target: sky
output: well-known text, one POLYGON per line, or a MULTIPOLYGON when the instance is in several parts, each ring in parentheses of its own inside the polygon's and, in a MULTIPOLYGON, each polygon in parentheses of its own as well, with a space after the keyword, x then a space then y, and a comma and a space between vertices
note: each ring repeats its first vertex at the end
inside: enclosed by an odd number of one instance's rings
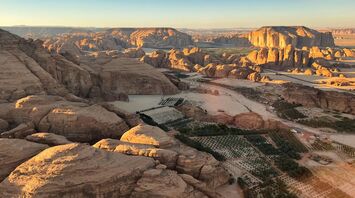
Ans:
POLYGON ((0 26, 28 25, 29 26, 64 26, 87 27, 164 27, 187 28, 244 28, 257 27, 269 25, 303 25, 311 27, 355 27, 355 0, 0 0, 0 26))

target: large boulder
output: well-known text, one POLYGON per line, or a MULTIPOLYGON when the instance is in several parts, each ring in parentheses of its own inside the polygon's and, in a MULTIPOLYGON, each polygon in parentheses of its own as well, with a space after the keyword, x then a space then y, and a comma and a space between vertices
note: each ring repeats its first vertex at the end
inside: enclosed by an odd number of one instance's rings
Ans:
POLYGON ((139 124, 141 125, 136 126, 125 132, 122 136, 120 140, 126 142, 142 144, 152 145, 159 148, 164 148, 172 146, 175 143, 173 138, 167 135, 167 133, 161 129, 157 127, 144 124, 139 124))
POLYGON ((156 160, 157 160, 162 164, 166 165, 169 169, 174 169, 176 165, 177 156, 177 152, 169 150, 165 149, 160 149, 156 148, 152 145, 138 144, 120 141, 121 140, 107 139, 103 139, 95 144, 94 147, 102 149, 113 152, 124 153, 122 154, 141 156, 150 157, 156 160))
POLYGON ((262 128, 264 125, 264 121, 262 117, 260 115, 253 112, 248 112, 250 113, 245 113, 239 114, 234 117, 234 121, 233 122, 236 127, 249 130, 258 129, 262 129, 262 128))
POLYGON ((134 157, 112 152, 108 152, 82 144, 68 144, 66 145, 58 146, 47 149, 26 162, 17 167, 0 185, 0 197, 96 197, 128 197, 132 192, 138 179, 142 176, 143 172, 153 167, 155 162, 151 159, 143 157, 134 157))
POLYGON ((175 171, 160 169, 152 169, 144 172, 143 177, 137 182, 137 186, 134 190, 131 196, 133 198, 147 198, 151 197, 170 198, 203 198, 207 196, 193 187, 185 182, 175 171))
MULTIPOLYGON (((12 139, 0 138, 0 182, 6 178, 14 169, 22 163, 49 147, 47 145, 35 143, 20 139, 12 139)), ((1 189, 0 191, 0 196, 1 194, 1 189)))
POLYGON ((124 56, 128 58, 141 58, 146 55, 145 54, 145 53, 143 49, 141 48, 128 48, 130 49, 126 49, 124 52, 124 56))
POLYGON ((156 50, 158 51, 153 51, 150 55, 146 55, 141 58, 141 61, 148 64, 153 66, 154 67, 158 68, 163 67, 168 67, 168 60, 167 56, 168 56, 166 52, 162 50, 156 50))
POLYGON ((229 174, 214 157, 210 154, 198 151, 195 149, 181 144, 179 148, 175 150, 179 153, 176 169, 179 173, 187 174, 192 176, 206 183, 209 188, 214 189, 219 186, 223 185, 227 183, 229 178, 229 174))
POLYGON ((51 133, 47 133, 41 132, 43 133, 37 133, 29 135, 26 138, 26 140, 33 142, 50 145, 50 146, 54 146, 68 144, 72 142, 68 140, 64 136, 58 135, 51 133))
POLYGON ((15 103, 1 104, 4 112, 0 112, 0 117, 9 121, 20 124, 26 122, 32 122, 37 130, 43 131, 65 136, 67 138, 72 141, 87 142, 96 141, 103 138, 119 138, 128 128, 124 120, 116 115, 115 113, 107 111, 106 109, 99 105, 90 105, 85 103, 71 102, 67 101, 63 98, 55 96, 29 96, 19 100, 15 103))

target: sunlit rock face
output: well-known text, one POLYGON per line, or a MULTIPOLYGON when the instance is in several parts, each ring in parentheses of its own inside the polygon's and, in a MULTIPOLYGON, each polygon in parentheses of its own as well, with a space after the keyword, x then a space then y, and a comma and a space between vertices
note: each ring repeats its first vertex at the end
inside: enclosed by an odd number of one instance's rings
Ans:
POLYGON ((154 167, 154 160, 144 157, 133 157, 118 153, 108 152, 83 144, 68 144, 49 148, 17 167, 0 185, 0 197, 79 197, 129 197, 133 190, 137 181, 142 175, 144 171, 154 167))
POLYGON ((35 143, 20 139, 10 139, 0 138, 0 182, 6 178, 14 169, 22 163, 49 147, 47 145, 35 143))
POLYGON ((306 27, 300 26, 294 26, 296 27, 288 26, 272 26, 268 27, 263 27, 255 31, 251 32, 248 36, 249 40, 254 46, 261 47, 270 47, 283 48, 290 44, 296 47, 301 48, 306 46, 307 47, 317 46, 322 47, 335 47, 334 40, 331 33, 321 33, 315 30, 310 29, 306 27))
POLYGON ((92 51, 90 52, 103 51, 120 50, 131 47, 158 48, 164 48, 168 49, 175 48, 181 48, 193 45, 192 37, 189 35, 178 31, 172 28, 114 28, 100 32, 93 32, 85 31, 62 34, 45 39, 43 46, 51 52, 61 54, 68 53, 76 55, 80 55, 85 51, 92 51))
POLYGON ((187 174, 192 176, 204 183, 212 192, 218 187, 227 183, 229 176, 228 172, 222 167, 220 162, 215 159, 212 155, 184 145, 157 127, 146 125, 139 125, 131 129, 124 133, 120 140, 105 139, 98 142, 94 145, 94 147, 113 152, 124 153, 129 155, 144 156, 152 158, 167 166, 168 168, 176 170, 179 174, 187 174))
POLYGON ((130 36, 130 41, 132 45, 140 47, 153 48, 181 48, 186 47, 193 44, 193 42, 191 36, 184 33, 178 31, 172 28, 138 28, 137 30, 133 32, 130 36))

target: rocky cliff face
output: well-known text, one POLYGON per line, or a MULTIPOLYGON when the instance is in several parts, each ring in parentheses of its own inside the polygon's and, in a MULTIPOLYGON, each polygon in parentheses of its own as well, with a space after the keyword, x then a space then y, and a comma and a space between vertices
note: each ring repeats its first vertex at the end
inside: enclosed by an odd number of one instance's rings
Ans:
POLYGON ((265 47, 274 48, 272 47, 280 48, 284 48, 288 45, 292 45, 299 48, 316 46, 323 47, 335 47, 334 40, 331 33, 321 33, 315 30, 310 29, 302 26, 289 27, 283 26, 271 26, 269 27, 263 27, 255 31, 251 32, 248 36, 249 40, 254 46, 261 47, 265 47))
POLYGON ((353 94, 346 93, 333 91, 324 91, 314 88, 300 85, 291 83, 285 85, 286 89, 283 92, 282 96, 287 102, 291 103, 300 104, 306 106, 314 107, 318 107, 326 109, 333 110, 345 113, 355 114, 355 98, 353 94))
POLYGON ((130 35, 130 41, 132 45, 140 47, 153 48, 165 48, 169 49, 174 48, 181 48, 186 47, 190 45, 193 45, 192 37, 184 33, 178 31, 172 28, 139 28, 130 35))
POLYGON ((311 66, 314 61, 319 59, 328 60, 335 60, 339 58, 348 57, 354 57, 354 51, 346 48, 342 49, 338 48, 326 48, 312 47, 310 48, 304 47, 301 49, 296 48, 292 45, 288 45, 284 48, 262 48, 254 50, 247 55, 244 59, 240 59, 240 64, 245 65, 249 64, 253 64, 260 65, 264 67, 269 67, 277 69, 287 68, 292 67, 306 67, 311 66))
MULTIPOLYGON (((43 42, 39 41, 26 40, 2 30, 0 32, 0 47, 1 75, 5 77, 1 78, 0 90, 5 94, 1 94, 0 100, 8 100, 12 101, 28 95, 39 94, 45 93, 55 95, 66 96, 70 94, 85 98, 93 98, 107 100, 127 100, 126 94, 170 94, 177 93, 177 89, 165 76, 155 69, 132 58, 119 58, 108 53, 95 53, 91 56, 85 56, 78 58, 68 50, 65 55, 70 55, 70 60, 58 54, 49 54, 47 50, 42 47, 43 42), (143 86, 138 86, 137 81, 144 81, 143 86), (125 76, 125 78, 117 78, 120 76, 125 76), (20 75, 22 80, 19 80, 20 75)), ((138 50, 134 51, 130 50, 124 56, 140 56, 144 55, 138 50)))
MULTIPOLYGON (((231 176, 222 165, 211 155, 187 146, 173 137, 176 132, 166 132, 156 127, 146 125, 135 115, 128 113, 109 103, 93 99, 115 99, 123 92, 131 94, 173 94, 179 90, 161 73, 154 68, 131 57, 139 57, 144 55, 140 49, 132 49, 123 54, 111 52, 98 52, 82 57, 75 63, 58 54, 49 54, 40 41, 25 40, 4 31, 0 31, 0 97, 0 197, 128 197, 221 197, 216 188, 226 185, 231 176), (97 142, 93 147, 88 145, 97 142)), ((200 60, 197 52, 189 50, 191 60, 200 60)))

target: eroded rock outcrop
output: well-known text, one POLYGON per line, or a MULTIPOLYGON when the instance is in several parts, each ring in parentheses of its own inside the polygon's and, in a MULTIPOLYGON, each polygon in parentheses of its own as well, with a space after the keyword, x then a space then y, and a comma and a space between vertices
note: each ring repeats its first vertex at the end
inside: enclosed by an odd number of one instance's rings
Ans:
POLYGON ((136 126, 125 132, 122 136, 120 140, 123 141, 133 143, 152 145, 159 148, 164 148, 171 147, 175 142, 173 138, 169 136, 162 130, 160 128, 144 124, 139 124, 141 125, 136 126))
MULTIPOLYGON (((100 105, 89 105, 85 103, 71 102, 67 101, 63 98, 56 96, 28 96, 28 97, 21 99, 14 103, 7 103, 1 104, 0 118, 19 124, 28 122, 32 123, 36 129, 65 136, 68 140, 83 142, 88 142, 104 138, 118 138, 121 134, 128 129, 128 127, 123 119, 119 117, 114 113, 108 111, 100 105)), ((5 133, 8 136, 13 137, 15 134, 5 133)), ((25 137, 31 134, 25 134, 25 137)))
POLYGON ((177 157, 178 156, 176 152, 166 149, 159 149, 152 145, 134 143, 126 142, 118 140, 110 139, 103 139, 95 144, 94 147, 97 148, 103 149, 108 151, 121 153, 129 155, 141 156, 150 157, 154 159, 159 161, 160 163, 165 165, 169 168, 171 169, 175 169, 177 157))
POLYGON ((343 92, 331 91, 324 91, 314 88, 306 86, 290 83, 284 85, 286 89, 283 92, 282 96, 287 102, 291 103, 300 104, 305 106, 314 107, 318 107, 326 109, 333 110, 345 113, 355 114, 355 98, 353 94, 343 92))
POLYGON ((5 78, 1 78, 0 90, 4 93, 0 95, 0 100, 5 100, 12 101, 30 95, 39 94, 60 95, 58 96, 68 97, 73 94, 83 98, 90 98, 109 101, 116 100, 128 100, 127 94, 173 94, 179 91, 165 76, 154 68, 146 64, 141 63, 133 58, 125 58, 124 56, 139 58, 144 55, 142 49, 135 49, 122 54, 114 53, 116 51, 98 52, 91 52, 87 54, 81 54, 77 55, 69 50, 60 54, 56 53, 50 54, 46 49, 42 47, 43 42, 39 41, 26 40, 1 30, 0 33, 0 59, 2 71, 8 71, 0 73, 5 78), (21 81, 17 80, 20 75, 25 80, 21 81))
POLYGON ((138 29, 130 34, 130 40, 131 44, 139 47, 152 48, 181 48, 186 47, 193 44, 191 36, 188 35, 184 33, 178 31, 172 28, 138 28, 138 29))
POLYGON ((71 141, 67 140, 68 139, 63 136, 54 134, 55 133, 37 133, 29 135, 26 138, 26 140, 42 144, 46 144, 50 146, 64 145, 67 144, 71 143, 71 141))
POLYGON ((137 185, 134 190, 131 196, 133 198, 142 198, 155 197, 176 198, 208 198, 203 193, 197 190, 192 186, 186 183, 175 171, 159 169, 152 169, 144 172, 142 178, 138 180, 137 185))
MULTIPOLYGON (((0 138, 0 182, 6 178, 14 169, 22 163, 49 147, 47 145, 35 143, 20 139, 12 139, 0 138)), ((1 194, 1 189, 0 191, 0 196, 1 194)))
POLYGON ((335 47, 334 40, 331 33, 323 33, 301 26, 271 26, 269 27, 263 27, 250 33, 249 33, 248 37, 250 42, 255 46, 260 47, 268 47, 270 48, 274 47, 279 48, 283 48, 290 44, 299 48, 306 47, 318 46, 323 47, 335 47))
POLYGON ((134 157, 112 152, 108 152, 82 144, 69 144, 58 146, 47 149, 26 162, 17 167, 0 185, 0 197, 69 197, 129 197, 133 190, 138 179, 142 176, 143 172, 154 167, 154 160, 144 157, 134 157))

